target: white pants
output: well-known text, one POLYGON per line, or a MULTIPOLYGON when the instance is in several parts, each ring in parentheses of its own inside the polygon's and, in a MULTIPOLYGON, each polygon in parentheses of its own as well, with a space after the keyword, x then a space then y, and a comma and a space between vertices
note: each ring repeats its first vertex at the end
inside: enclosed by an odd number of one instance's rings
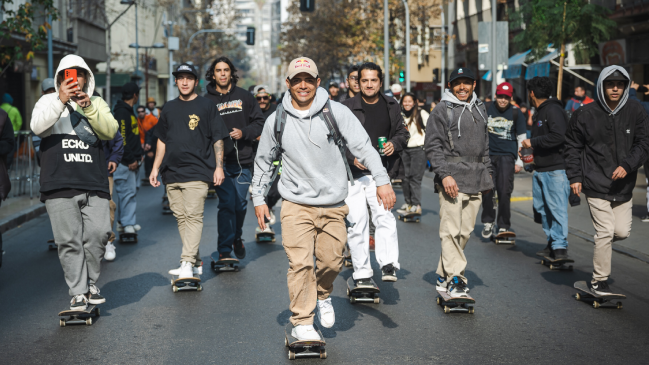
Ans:
POLYGON ((398 261, 399 252, 396 225, 396 220, 393 214, 378 203, 376 194, 377 188, 373 176, 366 176, 354 180, 354 187, 348 182, 348 196, 345 201, 349 208, 349 214, 347 218, 355 226, 348 229, 348 244, 350 249, 354 271, 353 276, 355 280, 373 277, 373 272, 370 262, 369 237, 369 223, 367 205, 371 208, 372 218, 375 228, 375 256, 378 263, 381 268, 391 263, 396 269, 400 268, 398 261))

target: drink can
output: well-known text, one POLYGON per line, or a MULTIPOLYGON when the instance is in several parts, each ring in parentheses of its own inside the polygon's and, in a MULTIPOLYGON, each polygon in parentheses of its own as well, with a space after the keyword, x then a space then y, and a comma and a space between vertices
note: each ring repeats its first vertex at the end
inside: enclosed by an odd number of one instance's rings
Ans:
POLYGON ((384 144, 387 143, 387 138, 385 137, 379 137, 378 139, 378 143, 379 153, 381 156, 385 156, 384 151, 384 144))

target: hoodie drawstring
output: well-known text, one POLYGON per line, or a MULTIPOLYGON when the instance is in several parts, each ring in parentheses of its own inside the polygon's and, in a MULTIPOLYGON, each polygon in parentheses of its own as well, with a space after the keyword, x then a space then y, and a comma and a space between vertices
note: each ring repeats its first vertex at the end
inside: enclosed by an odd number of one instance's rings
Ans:
POLYGON ((311 134, 312 120, 312 116, 309 116, 310 121, 309 132, 309 136, 308 134, 309 140, 310 142, 320 148, 322 148, 318 145, 313 141, 312 140, 310 134, 311 134))

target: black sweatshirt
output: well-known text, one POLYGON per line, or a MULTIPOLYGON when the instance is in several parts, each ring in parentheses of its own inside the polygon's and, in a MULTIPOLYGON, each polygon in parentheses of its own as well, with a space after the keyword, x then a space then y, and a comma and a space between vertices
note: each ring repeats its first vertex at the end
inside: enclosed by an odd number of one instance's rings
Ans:
POLYGON ((124 152, 121 164, 128 166, 134 162, 140 161, 144 152, 141 145, 138 122, 132 107, 122 100, 118 100, 114 108, 113 114, 119 125, 119 131, 122 135, 124 143, 124 152))
MULTIPOLYGON (((226 126, 229 134, 235 128, 240 129, 243 135, 241 139, 235 142, 237 149, 229 153, 224 157, 226 164, 235 164, 248 165, 253 163, 255 155, 253 148, 253 141, 262 134, 265 119, 259 106, 252 94, 234 84, 231 85, 230 91, 224 94, 217 92, 214 85, 210 84, 207 87, 207 92, 204 96, 215 103, 226 126), (237 151, 238 149, 238 161, 237 158, 237 151)), ((226 142, 230 141, 226 138, 226 142)))
POLYGON ((562 105, 558 99, 551 97, 541 104, 533 117, 532 136, 531 141, 534 157, 534 162, 537 171, 543 172, 566 169, 563 154, 566 130, 568 121, 562 105))

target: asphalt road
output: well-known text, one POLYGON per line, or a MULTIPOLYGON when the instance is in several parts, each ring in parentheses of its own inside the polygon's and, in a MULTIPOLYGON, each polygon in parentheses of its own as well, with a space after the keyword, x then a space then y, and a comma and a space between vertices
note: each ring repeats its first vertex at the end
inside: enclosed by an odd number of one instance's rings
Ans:
MULTIPOLYGON (((289 363, 284 345, 284 327, 290 315, 286 278, 288 263, 279 236, 275 244, 254 244, 254 209, 249 209, 244 232, 248 253, 240 272, 215 274, 209 268, 209 254, 216 249, 216 200, 207 200, 201 252, 205 264, 202 292, 172 293, 167 270, 177 267, 181 246, 174 217, 161 215, 161 190, 143 186, 138 196, 138 221, 142 226, 138 244, 117 244, 117 260, 103 263, 99 286, 108 303, 101 305, 102 314, 92 326, 59 327, 57 313, 69 306, 69 296, 56 253, 47 249, 46 241, 53 236, 47 214, 3 235, 6 253, 0 275, 0 364, 205 364, 262 364, 289 363)), ((558 272, 541 265, 534 253, 546 245, 541 227, 522 215, 513 213, 513 229, 519 234, 516 246, 499 246, 479 239, 480 222, 465 251, 469 261, 467 273, 472 296, 477 300, 474 314, 457 313, 445 314, 435 303, 435 270, 440 251, 438 231, 438 200, 429 177, 424 179, 424 213, 421 224, 398 222, 402 269, 397 283, 382 283, 376 263, 374 277, 381 289, 381 304, 349 304, 345 282, 353 271, 345 267, 335 282, 333 301, 336 313, 336 326, 323 330, 327 343, 328 360, 302 359, 291 363, 360 363, 364 364, 439 363, 487 364, 491 363, 570 364, 646 363, 649 352, 649 287, 647 283, 649 264, 614 252, 611 287, 628 296, 623 309, 595 309, 587 303, 574 301, 573 282, 591 277, 593 244, 571 235, 569 253, 576 261, 573 272, 558 272)))

